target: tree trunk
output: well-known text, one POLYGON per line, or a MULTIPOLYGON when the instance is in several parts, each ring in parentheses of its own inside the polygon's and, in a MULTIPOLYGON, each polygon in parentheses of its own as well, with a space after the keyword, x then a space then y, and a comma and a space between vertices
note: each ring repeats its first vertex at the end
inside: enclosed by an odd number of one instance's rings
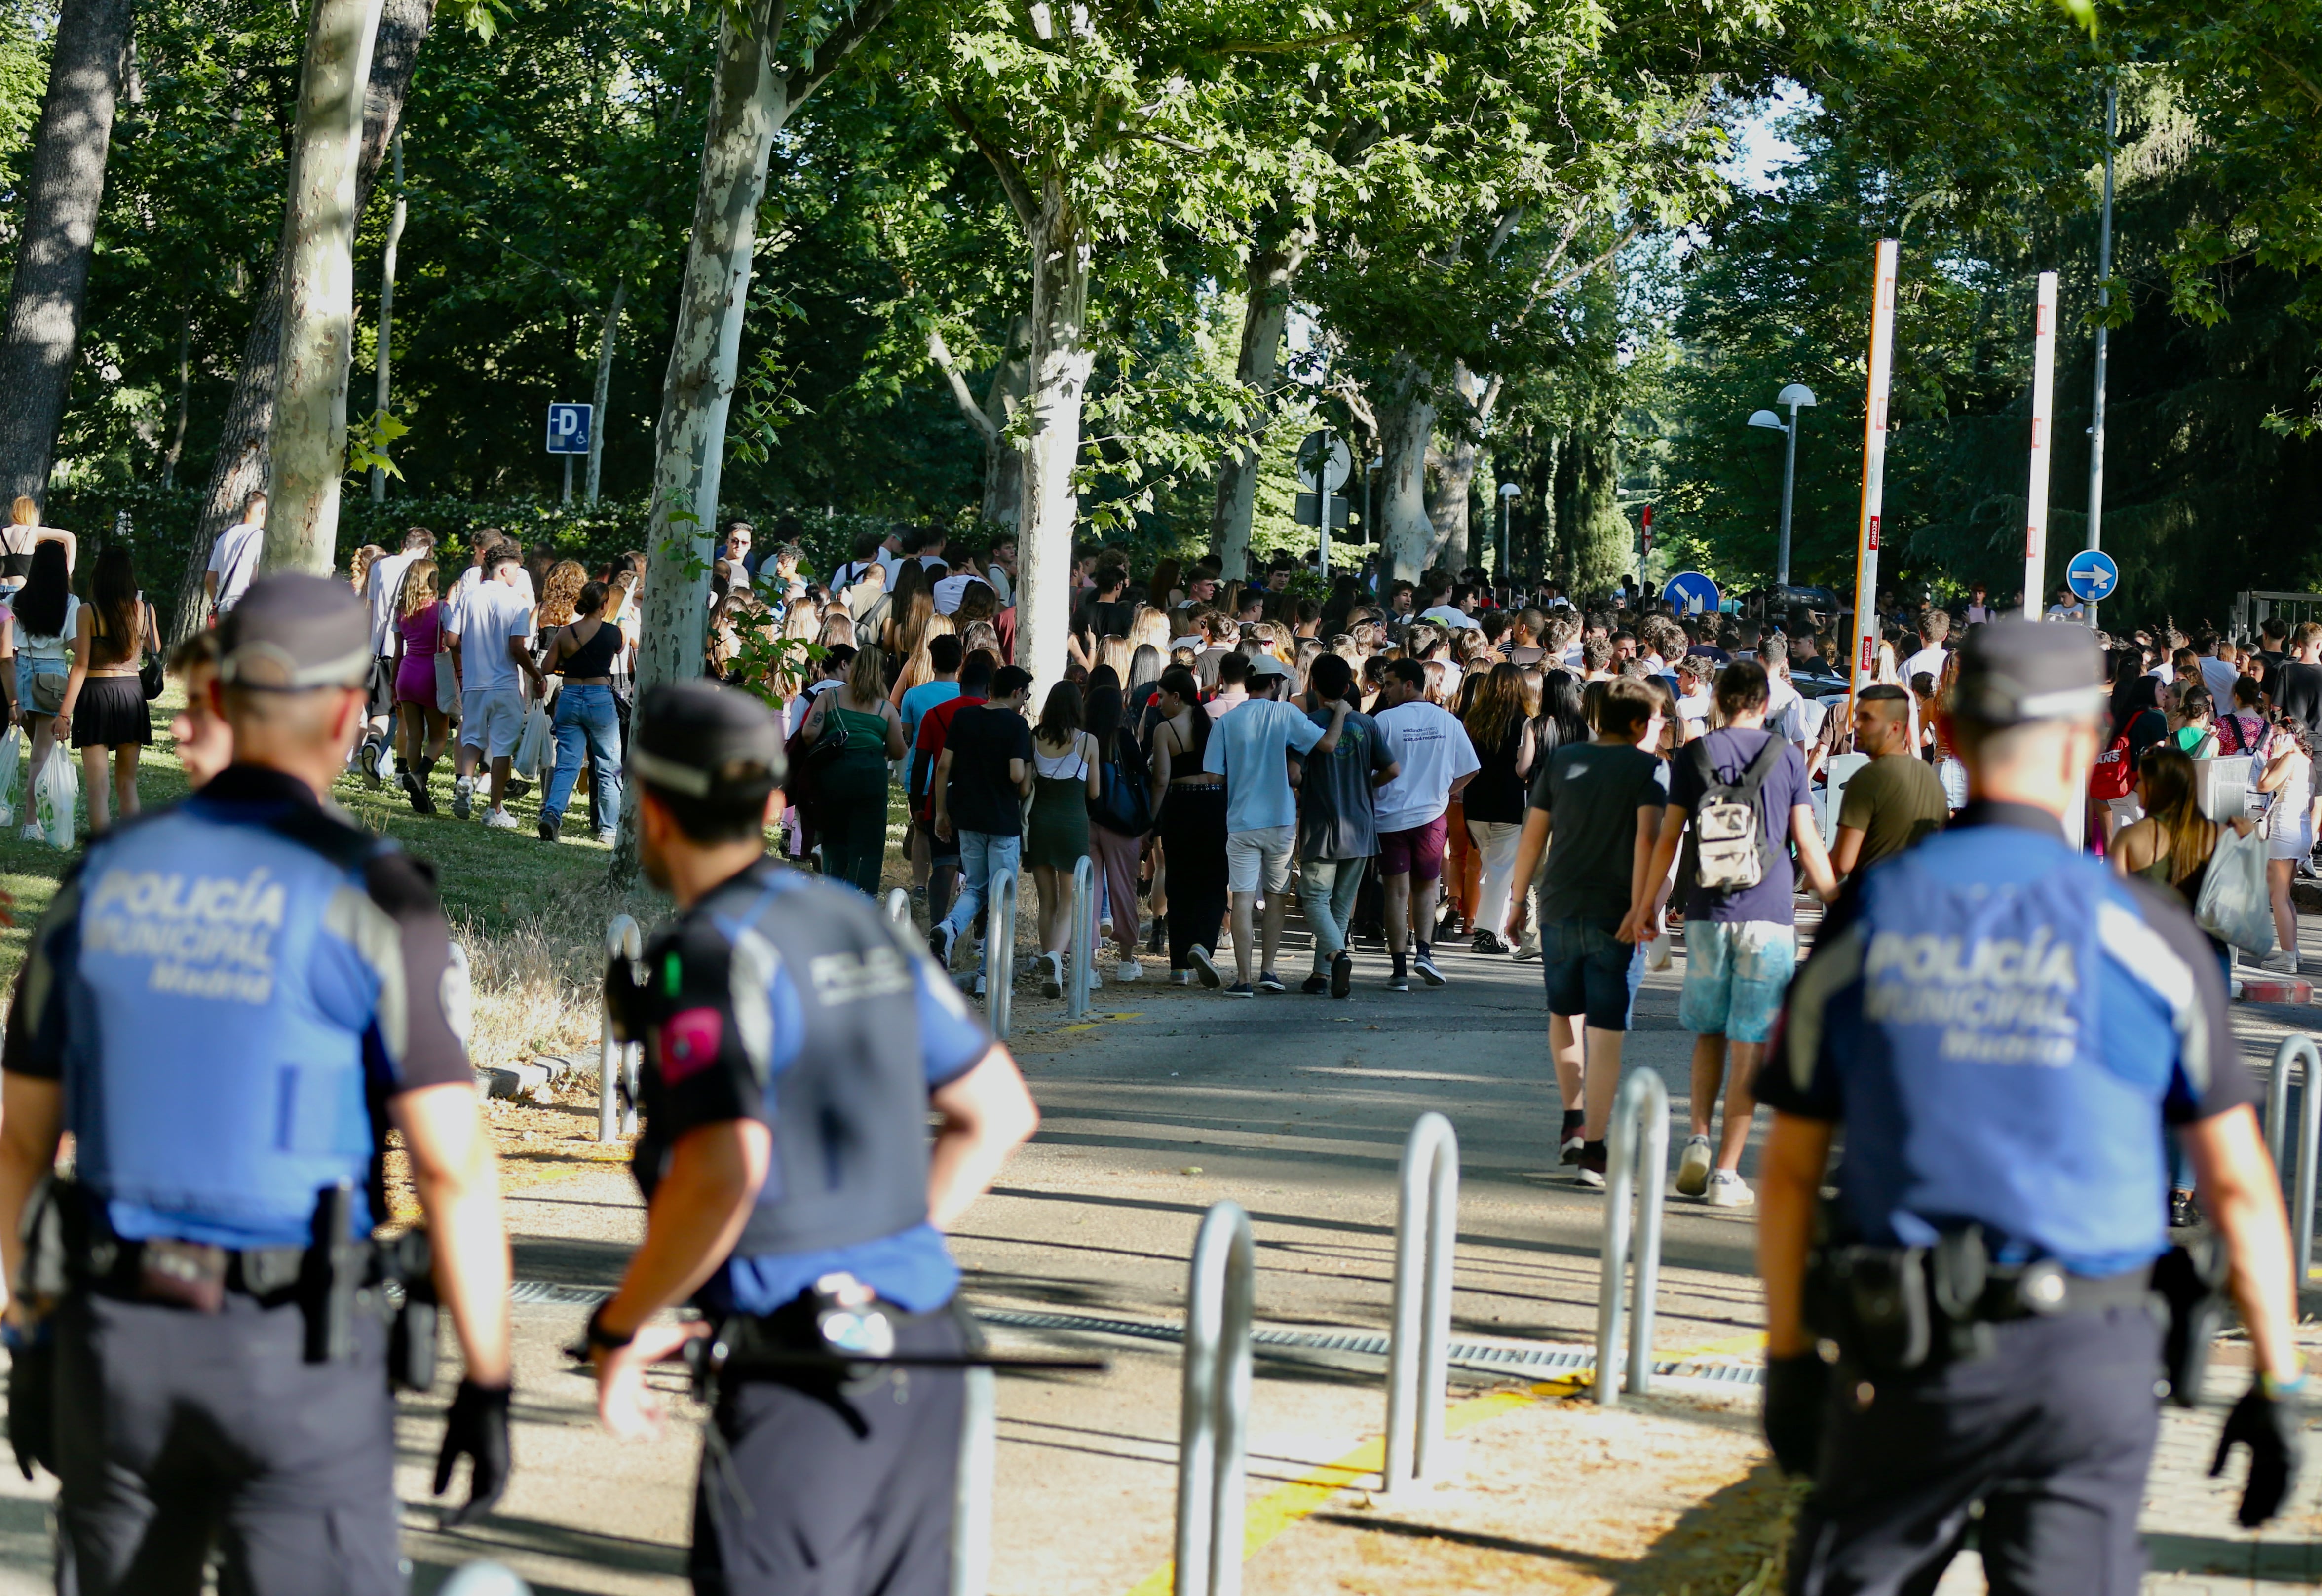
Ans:
POLYGON ((1070 608, 1073 537, 1078 505, 1072 475, 1079 451, 1083 402, 1094 356, 1084 336, 1092 245, 1059 177, 1044 178, 1028 233, 1033 274, 1028 404, 1033 408, 1028 445, 1023 455, 1017 593, 1018 625, 1015 663, 1032 672, 1036 704, 1065 673, 1070 608))
POLYGON ((1011 318, 1007 348, 987 389, 980 410, 992 425, 985 436, 985 463, 982 517, 988 525, 1015 529, 1022 524, 1023 454, 1002 434, 1030 392, 1031 323, 1028 315, 1011 318))
POLYGON ((46 96, 29 163, 26 207, 14 265, 5 339, 0 339, 0 497, 44 497, 77 353, 115 105, 129 59, 134 7, 132 0, 65 0, 58 15, 46 96))
MULTIPOLYGON (((266 485, 281 326, 283 266, 279 251, 257 298, 233 394, 230 399, 170 625, 172 641, 187 636, 207 619, 202 600, 204 573, 216 535, 238 517, 245 495, 266 485)), ((414 69, 432 23, 434 0, 385 0, 379 20, 365 102, 361 154, 358 175, 357 212, 361 212, 398 128, 414 69)))
POLYGON ((1589 424, 1576 426, 1568 436, 1563 451, 1569 463, 1569 495, 1560 518, 1562 561, 1571 572, 1567 585, 1579 604, 1581 593, 1601 596, 1632 569, 1632 532, 1617 506, 1618 468, 1615 416, 1608 415, 1589 424))
POLYGON ((1377 489, 1377 513, 1393 580, 1416 580, 1427 568, 1436 533, 1426 509, 1426 463, 1436 416, 1430 379, 1408 355, 1397 355, 1386 400, 1377 406, 1384 463, 1377 489))
POLYGON ((1476 431, 1484 418, 1481 405, 1484 384, 1463 360, 1454 360, 1452 378, 1458 430, 1450 448, 1433 456, 1427 498, 1428 515, 1435 530, 1430 563, 1441 563, 1455 556, 1463 568, 1485 563, 1478 554, 1477 531, 1471 512, 1472 490, 1481 459, 1476 431))
POLYGON ((354 295, 352 254, 364 96, 381 0, 313 0, 301 72, 297 117, 280 252, 285 276, 284 314, 270 454, 270 504, 259 568, 328 572, 334 559, 341 488, 345 465, 346 406, 352 347, 354 295))
POLYGON ((1278 248, 1254 252, 1248 264, 1245 308, 1237 377, 1254 414, 1245 430, 1246 442, 1225 455, 1220 463, 1210 540, 1226 580, 1245 579, 1263 442, 1272 419, 1279 348, 1286 323, 1290 287, 1305 252, 1303 237, 1278 248))
POLYGON ((607 311, 600 341, 595 385, 586 478, 586 503, 592 507, 599 502, 604 436, 619 320, 626 299, 626 281, 617 283, 607 311))
MULTIPOLYGON (((407 220, 407 207, 404 187, 402 140, 398 132, 390 144, 395 195, 389 223, 383 248, 375 378, 375 416, 386 414, 391 398, 391 352, 393 303, 399 242, 407 220)), ((370 497, 374 504, 383 504, 386 497, 387 474, 384 468, 374 465, 370 471, 370 497)))
POLYGON ((164 454, 162 481, 165 488, 174 487, 177 466, 181 457, 188 419, 190 378, 190 341, 191 321, 189 309, 181 313, 178 369, 179 388, 176 416, 170 442, 164 454))

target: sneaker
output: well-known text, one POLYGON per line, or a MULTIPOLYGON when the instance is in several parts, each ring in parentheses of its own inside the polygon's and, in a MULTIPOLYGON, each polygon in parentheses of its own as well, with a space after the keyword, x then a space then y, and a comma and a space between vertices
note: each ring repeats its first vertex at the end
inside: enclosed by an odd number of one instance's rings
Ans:
POLYGON ((1330 973, 1330 992, 1334 999, 1342 999, 1348 998, 1352 988, 1353 967, 1350 954, 1342 949, 1332 960, 1330 973))
POLYGON ((1310 975, 1302 981, 1300 990, 1303 994, 1313 996, 1322 995, 1330 990, 1330 979, 1322 973, 1316 972, 1310 975))
POLYGON ((1193 982, 1193 971, 1186 969, 1173 969, 1168 973, 1168 985, 1179 987, 1189 987, 1193 982))
POLYGON ((1282 994, 1288 990, 1286 985, 1275 971, 1265 971, 1260 973, 1257 985, 1259 990, 1270 994, 1282 994))
POLYGON ((1539 962, 1542 956, 1541 948, 1536 938, 1528 935, 1516 949, 1511 957, 1516 962, 1539 962))
POLYGON ((1594 1190, 1601 1190, 1605 1186, 1608 1160, 1606 1145, 1603 1141, 1585 1142, 1574 1162, 1577 1167, 1576 1179, 1578 1185, 1594 1190))
POLYGON ((1705 1199, 1711 1207, 1741 1208, 1751 1206, 1755 1200, 1754 1193, 1735 1171, 1719 1169, 1713 1172, 1709 1179, 1705 1199))
POLYGON ((1056 953, 1043 953, 1041 959, 1044 968, 1042 981, 1042 991, 1044 996, 1050 999, 1060 999, 1064 993, 1063 956, 1056 953))
POLYGON ((1510 951, 1509 945, 1499 936, 1488 930, 1477 930, 1471 942, 1471 952, 1479 954, 1507 954, 1510 951))
POLYGON ((978 973, 974 979, 973 986, 974 996, 980 999, 987 997, 987 981, 985 974, 978 973))
POLYGON ((46 834, 40 825, 34 822, 26 822, 20 830, 20 839, 28 842, 44 843, 48 840, 46 834))
POLYGON ((2281 949, 2263 957, 2260 962, 2260 968, 2265 971, 2287 974, 2296 974, 2299 970, 2299 955, 2295 950, 2281 949))
POLYGON ((507 798, 523 798, 532 789, 532 782, 520 777, 511 776, 507 783, 505 790, 507 798))
POLYGON ((1561 1131, 1560 1163, 1567 1164, 1577 1163, 1585 1144, 1584 1117, 1580 1112, 1568 1110, 1564 1113, 1561 1131))
POLYGON ((931 954, 940 968, 949 969, 955 938, 953 929, 946 923, 939 922, 928 933, 928 944, 931 954))
POLYGON ((1447 984, 1447 978, 1439 971, 1432 959, 1431 949, 1421 953, 1413 961, 1412 969, 1431 986, 1440 987, 1447 984))
POLYGON ((561 834, 561 817, 543 811, 536 823, 536 834, 543 842, 556 843, 561 834))
POLYGON ((1705 1195, 1709 1184, 1713 1156, 1710 1140, 1705 1134, 1690 1136, 1684 1149, 1679 1170, 1676 1178, 1675 1190, 1678 1195, 1689 1198, 1699 1198, 1705 1195))
POLYGON ((490 808, 485 816, 483 824, 487 829, 502 830, 519 830, 519 824, 505 807, 490 808))
POLYGON ((1408 993, 1412 989, 1408 974, 1401 971, 1396 971, 1390 975, 1385 984, 1386 990, 1392 992, 1408 993))
POLYGON ((1255 997, 1256 991, 1252 985, 1246 981, 1238 981, 1224 988, 1224 995, 1230 998, 1251 999, 1255 997))
POLYGON ((1092 961, 1085 973, 1085 982, 1086 990, 1092 991, 1100 989, 1102 984, 1102 977, 1100 970, 1092 961))
POLYGON ((595 840, 599 845, 610 848, 616 845, 617 841, 617 832, 608 829, 599 831, 595 834, 595 840))
POLYGON ((1221 977, 1210 950, 1197 945, 1189 950, 1188 955, 1204 987, 1215 990, 1221 986, 1221 977))
POLYGON ((1117 981, 1129 982, 1142 980, 1143 971, 1141 964, 1134 960, 1123 960, 1118 965, 1115 978, 1117 981))
POLYGON ((2172 1230, 2197 1227, 2202 1220, 2192 1191, 2172 1190, 2171 1197, 2169 1226, 2172 1230))
POLYGON ((452 809, 455 817, 464 820, 471 816, 474 790, 473 778, 460 778, 455 780, 452 809))

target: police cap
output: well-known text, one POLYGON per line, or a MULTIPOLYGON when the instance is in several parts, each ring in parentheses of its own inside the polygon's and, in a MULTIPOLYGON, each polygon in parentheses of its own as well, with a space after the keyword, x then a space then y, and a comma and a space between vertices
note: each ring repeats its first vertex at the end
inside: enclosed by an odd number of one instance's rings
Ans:
POLYGON ((1955 712, 1982 725, 1997 729, 2027 723, 2095 716, 2105 702, 2101 655, 2090 632, 2080 625, 2011 618, 1982 625, 1971 630, 1962 646, 1954 698, 1955 712))
POLYGON ((780 725, 763 703, 746 693, 700 679, 662 684, 647 691, 639 706, 640 725, 632 738, 628 763, 632 773, 648 785, 679 796, 715 802, 757 802, 786 778, 786 763, 780 725))
POLYGON ((373 664, 367 607, 347 584, 305 573, 278 572, 258 578, 218 624, 219 672, 222 681, 243 688, 276 691, 362 687, 369 681, 373 664))

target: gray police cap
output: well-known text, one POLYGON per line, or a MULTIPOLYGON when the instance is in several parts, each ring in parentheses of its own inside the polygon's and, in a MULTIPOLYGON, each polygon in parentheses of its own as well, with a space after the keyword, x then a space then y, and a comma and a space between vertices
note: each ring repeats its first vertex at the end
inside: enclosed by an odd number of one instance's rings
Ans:
POLYGON ((366 686, 372 668, 368 608, 347 584, 306 573, 279 572, 259 577, 219 623, 219 674, 224 682, 261 690, 290 691, 366 686))
POLYGON ((2012 618, 1981 625, 1970 632, 1962 646, 1954 698, 1955 711, 1986 726, 2003 727, 2031 722, 2094 716, 2105 703, 2101 654, 2089 630, 2077 625, 2012 618))
POLYGON ((745 692, 699 679, 658 685, 646 693, 638 707, 639 725, 631 740, 628 765, 636 778, 667 792, 695 798, 754 799, 782 783, 788 773, 780 724, 763 703, 745 692))

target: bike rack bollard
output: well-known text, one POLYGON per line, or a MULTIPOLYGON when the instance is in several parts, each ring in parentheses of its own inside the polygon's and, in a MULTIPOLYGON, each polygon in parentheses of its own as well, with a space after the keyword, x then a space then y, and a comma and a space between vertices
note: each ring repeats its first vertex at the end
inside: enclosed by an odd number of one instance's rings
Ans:
POLYGON ((2275 1052, 2267 1095, 2266 1133, 2269 1148, 2290 1200, 2298 1285, 2302 1289, 2311 1272, 2318 1160, 2322 1160, 2322 1046, 2308 1035, 2285 1037, 2275 1052), (2302 1062, 2302 1099, 2293 1196, 2290 1189, 2290 1169, 2284 1163, 2290 1063, 2302 1062))
MULTIPOLYGON (((634 1129, 634 1109, 626 1128, 620 1122, 619 1101, 628 1085, 626 1065, 629 1049, 615 1040, 609 1008, 602 1017, 599 1077, 599 1091, 598 1142, 607 1144, 613 1142, 623 1128, 634 1129)), ((641 953, 641 932, 635 919, 625 914, 615 916, 607 927, 606 942, 608 962, 615 958, 638 959, 641 953)))
POLYGON ((908 928, 911 924, 909 890, 898 887, 888 893, 884 905, 885 916, 895 925, 908 928))
POLYGON ((453 1573, 439 1588, 439 1596, 529 1596, 530 1587, 513 1571, 497 1561, 479 1560, 465 1564, 453 1573))
POLYGON ((1401 1162, 1383 1488, 1389 1493, 1433 1477, 1431 1463, 1443 1438, 1459 1169, 1457 1135, 1449 1119, 1431 1111, 1414 1121, 1401 1162))
POLYGON ((1247 1431, 1252 1375, 1251 1333, 1254 1291, 1254 1238, 1248 1216, 1238 1204, 1224 1200, 1209 1208, 1198 1231, 1192 1259, 1184 1338, 1173 1596, 1240 1596, 1244 1537, 1247 1431))
POLYGON ((1602 1407, 1617 1405, 1621 1385, 1618 1363, 1623 1345, 1623 1319, 1622 1292, 1631 1249, 1630 1207, 1632 1187, 1641 1182, 1642 1191, 1635 1237, 1637 1256, 1628 1353, 1628 1390, 1639 1395, 1650 1391, 1655 1300, 1661 1242, 1664 1177, 1668 1139, 1667 1088, 1655 1070, 1641 1067, 1630 1072, 1620 1088, 1608 1138, 1605 1225, 1598 1310, 1594 1396, 1602 1407))
POLYGON ((1092 858, 1083 854, 1076 862, 1074 870, 1065 991, 1067 1018, 1078 1020, 1089 1010, 1089 974, 1094 961, 1096 911, 1095 877, 1092 858))
POLYGON ((965 1371, 964 1410, 952 1533, 950 1596, 987 1596, 992 1559, 992 1523, 996 1467, 996 1382, 993 1370, 984 1366, 965 1371))
POLYGON ((1014 967, 1018 879, 1016 871, 1004 868, 993 873, 988 881, 984 957, 987 1025, 996 1039, 1006 1040, 1010 1028, 1014 967))

